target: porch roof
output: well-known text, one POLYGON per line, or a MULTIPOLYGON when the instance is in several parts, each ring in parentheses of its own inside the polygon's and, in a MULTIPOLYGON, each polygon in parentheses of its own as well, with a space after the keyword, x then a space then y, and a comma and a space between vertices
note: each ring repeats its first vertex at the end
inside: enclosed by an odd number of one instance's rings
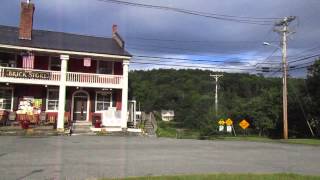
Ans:
POLYGON ((15 27, 7 26, 0 25, 0 45, 5 45, 21 47, 27 48, 44 49, 50 50, 65 51, 68 55, 68 52, 73 52, 74 55, 76 52, 83 53, 94 54, 107 55, 127 57, 128 60, 131 55, 124 49, 120 48, 116 41, 113 38, 97 37, 83 35, 79 35, 67 33, 41 30, 32 30, 32 40, 20 40, 18 37, 19 28, 15 27))

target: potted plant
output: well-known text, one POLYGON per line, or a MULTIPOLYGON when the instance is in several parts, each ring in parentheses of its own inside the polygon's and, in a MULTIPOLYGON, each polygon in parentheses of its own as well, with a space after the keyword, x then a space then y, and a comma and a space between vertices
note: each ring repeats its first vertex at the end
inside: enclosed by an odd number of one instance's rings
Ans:
POLYGON ((95 128, 101 128, 101 123, 102 123, 100 119, 96 119, 98 120, 95 120, 94 125, 95 128))
POLYGON ((28 129, 30 124, 30 121, 26 119, 21 121, 21 125, 22 129, 28 129))

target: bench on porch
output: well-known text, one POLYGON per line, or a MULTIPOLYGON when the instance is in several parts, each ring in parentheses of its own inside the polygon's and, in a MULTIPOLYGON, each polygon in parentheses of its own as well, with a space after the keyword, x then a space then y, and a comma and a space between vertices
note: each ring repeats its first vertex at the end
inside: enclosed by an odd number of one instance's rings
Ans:
MULTIPOLYGON (((47 125, 48 124, 56 126, 57 121, 58 117, 58 113, 56 112, 48 112, 47 115, 47 120, 45 121, 47 125)), ((70 112, 65 112, 64 115, 64 124, 68 126, 67 127, 71 126, 71 120, 70 116, 71 118, 70 112)))

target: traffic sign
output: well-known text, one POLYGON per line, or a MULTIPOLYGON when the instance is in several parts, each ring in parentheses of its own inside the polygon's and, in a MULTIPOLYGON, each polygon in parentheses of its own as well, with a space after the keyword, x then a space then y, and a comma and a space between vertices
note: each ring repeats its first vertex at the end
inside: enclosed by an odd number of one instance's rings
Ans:
POLYGON ((227 128, 226 127, 227 131, 227 132, 231 133, 232 131, 232 126, 226 126, 227 128))
POLYGON ((239 126, 243 129, 247 129, 250 125, 245 119, 243 120, 239 123, 239 126))
POLYGON ((225 121, 222 119, 221 118, 218 122, 218 124, 222 126, 225 125, 225 121))
POLYGON ((229 118, 228 118, 225 123, 226 123, 227 126, 231 126, 233 123, 233 121, 229 118))

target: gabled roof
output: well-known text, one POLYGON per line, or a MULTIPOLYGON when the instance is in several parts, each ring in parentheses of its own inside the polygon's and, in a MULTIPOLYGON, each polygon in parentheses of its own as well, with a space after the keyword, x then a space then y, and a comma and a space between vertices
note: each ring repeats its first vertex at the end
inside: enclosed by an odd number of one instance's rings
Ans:
POLYGON ((72 34, 68 33, 58 32, 39 30, 32 30, 32 40, 20 40, 18 33, 20 28, 0 25, 0 44, 16 46, 46 49, 59 50, 79 52, 93 53, 102 54, 115 55, 132 57, 126 50, 119 47, 119 46, 115 40, 111 38, 89 36, 72 34))

